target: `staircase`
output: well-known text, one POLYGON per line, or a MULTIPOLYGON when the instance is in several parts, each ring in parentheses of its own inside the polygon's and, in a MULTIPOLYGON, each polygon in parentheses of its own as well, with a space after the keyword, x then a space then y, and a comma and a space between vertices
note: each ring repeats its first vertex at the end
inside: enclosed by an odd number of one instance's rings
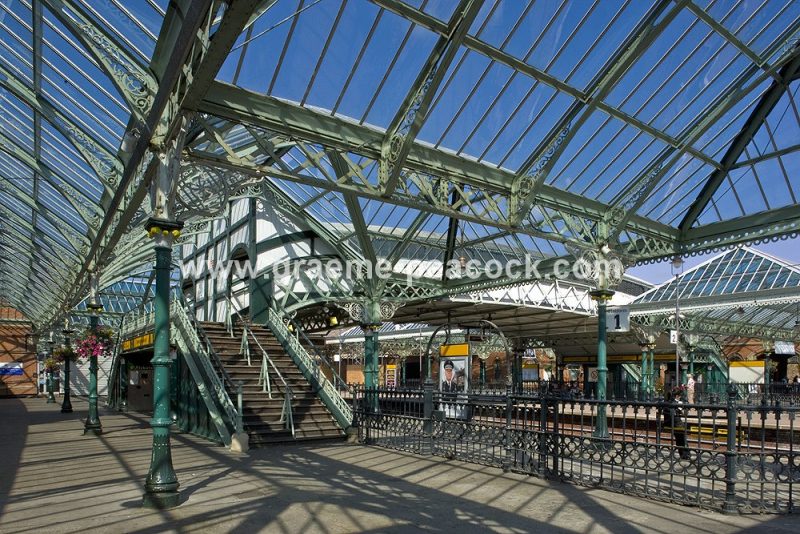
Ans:
MULTIPOLYGON (((245 431, 249 434, 251 447, 272 443, 301 440, 342 439, 344 433, 311 385, 278 341, 266 327, 256 325, 248 327, 261 346, 255 343, 252 336, 248 336, 250 365, 242 350, 243 327, 239 324, 233 325, 233 337, 227 330, 225 324, 212 322, 201 322, 200 326, 234 384, 242 383, 242 420, 245 431), (284 385, 271 365, 267 367, 272 394, 272 398, 263 390, 264 386, 259 382, 262 366, 261 347, 266 350, 270 358, 292 391, 291 414, 294 423, 295 437, 282 419, 284 404, 284 385)), ((232 400, 237 398, 237 391, 227 391, 232 400)))

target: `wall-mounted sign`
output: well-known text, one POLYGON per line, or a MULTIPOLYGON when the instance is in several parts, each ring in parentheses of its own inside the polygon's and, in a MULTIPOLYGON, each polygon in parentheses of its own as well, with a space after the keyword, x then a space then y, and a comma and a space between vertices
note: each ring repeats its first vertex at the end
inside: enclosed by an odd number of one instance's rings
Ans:
POLYGON ((7 376, 19 376, 23 375, 23 364, 18 362, 0 362, 0 375, 7 376))
POLYGON ((397 364, 387 364, 386 368, 385 381, 385 387, 392 388, 396 387, 397 381, 397 364))
POLYGON ((796 350, 794 342, 788 341, 779 341, 775 340, 774 343, 774 353, 784 355, 794 355, 796 350))
POLYGON ((630 331, 630 311, 628 307, 616 307, 607 309, 606 316, 606 330, 609 332, 626 332, 630 331))
POLYGON ((729 378, 731 383, 760 384, 764 384, 765 376, 766 362, 762 360, 754 361, 733 361, 729 363, 729 378))
POLYGON ((440 357, 458 357, 469 356, 470 352, 468 343, 460 343, 458 344, 446 344, 440 346, 440 357))

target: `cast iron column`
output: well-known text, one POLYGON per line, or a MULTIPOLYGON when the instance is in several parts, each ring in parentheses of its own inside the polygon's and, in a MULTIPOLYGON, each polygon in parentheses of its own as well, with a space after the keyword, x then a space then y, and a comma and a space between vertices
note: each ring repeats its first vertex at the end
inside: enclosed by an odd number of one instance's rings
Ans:
POLYGON ((376 412, 378 405, 377 389, 379 385, 378 375, 379 373, 379 347, 377 325, 364 325, 365 337, 365 342, 364 346, 365 352, 365 363, 364 367, 365 377, 365 387, 367 391, 368 406, 371 411, 376 412))
POLYGON ((641 375, 640 394, 639 396, 640 400, 645 400, 646 398, 648 387, 648 344, 644 343, 640 343, 640 347, 642 352, 641 359, 641 375))
MULTIPOLYGON (((99 417, 97 403, 98 398, 97 391, 98 357, 95 355, 90 355, 90 373, 89 410, 84 428, 84 434, 91 433, 99 436, 102 432, 102 426, 99 417)), ((99 321, 98 314, 102 308, 97 297, 97 274, 92 272, 90 281, 91 291, 91 296, 90 301, 87 306, 90 312, 90 332, 96 336, 99 321)))
MULTIPOLYGON (((47 382, 48 394, 47 403, 56 403, 53 388, 53 370, 47 372, 47 382)), ((50 341, 48 341, 49 358, 52 360, 53 356, 53 349, 54 341, 52 341, 52 332, 51 334, 50 341)))
POLYGON ((170 415, 170 375, 171 361, 169 356, 170 290, 170 278, 172 239, 180 235, 181 224, 175 222, 150 219, 147 224, 148 233, 155 238, 154 250, 156 255, 155 270, 154 323, 154 355, 151 361, 153 368, 153 416, 151 420, 151 426, 153 430, 153 440, 151 462, 145 485, 143 506, 163 509, 177 506, 180 500, 178 479, 172 464, 170 441, 170 426, 172 422, 170 415))
POLYGON ((656 375, 654 351, 655 353, 655 343, 650 343, 648 354, 649 358, 649 369, 650 377, 649 375, 648 394, 648 399, 652 399, 655 391, 656 375))
MULTIPOLYGON (((70 375, 71 359, 68 357, 64 359, 64 374, 65 378, 64 383, 64 397, 62 403, 61 413, 73 413, 70 396, 70 375)), ((64 345, 66 348, 70 348, 70 335, 75 331, 68 328, 69 327, 68 319, 65 323, 65 327, 62 331, 64 338, 64 345)))
POLYGON ((365 379, 365 388, 373 393, 368 394, 368 407, 373 412, 378 412, 378 398, 377 389, 379 386, 379 349, 378 330, 381 324, 381 318, 380 303, 377 299, 367 303, 364 309, 363 321, 362 328, 365 333, 365 361, 364 365, 365 379))
MULTIPOLYGON (((606 341, 607 337, 606 328, 606 315, 607 303, 613 295, 614 291, 606 289, 599 289, 591 292, 590 294, 593 300, 597 301, 598 317, 598 343, 597 366, 598 377, 596 387, 596 396, 597 400, 602 401, 606 400, 607 373, 607 352, 606 341)), ((608 439, 606 410, 607 406, 602 403, 597 406, 597 414, 593 436, 597 438, 608 439)))

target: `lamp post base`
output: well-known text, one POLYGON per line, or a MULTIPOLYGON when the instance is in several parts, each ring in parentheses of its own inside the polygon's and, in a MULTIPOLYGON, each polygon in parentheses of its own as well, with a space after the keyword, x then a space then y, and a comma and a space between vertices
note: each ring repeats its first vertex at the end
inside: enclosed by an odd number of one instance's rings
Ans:
POLYGON ((89 433, 96 435, 102 435, 102 427, 100 423, 92 423, 86 422, 85 425, 83 434, 85 435, 89 433))
POLYGON ((167 509, 177 507, 180 503, 180 495, 178 491, 167 491, 169 492, 145 493, 143 496, 142 506, 146 508, 157 509, 167 509))
POLYGON ((69 397, 65 397, 64 401, 62 404, 61 413, 72 413, 73 411, 70 399, 69 397))

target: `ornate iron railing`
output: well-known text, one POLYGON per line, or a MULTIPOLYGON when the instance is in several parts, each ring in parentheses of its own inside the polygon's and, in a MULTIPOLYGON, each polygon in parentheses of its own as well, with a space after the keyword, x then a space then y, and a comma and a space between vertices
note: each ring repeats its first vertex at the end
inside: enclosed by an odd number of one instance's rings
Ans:
POLYGON ((346 382, 333 367, 327 357, 320 353, 313 341, 307 336, 299 324, 295 320, 290 320, 298 336, 302 338, 306 347, 310 348, 313 354, 309 355, 320 365, 324 366, 330 374, 334 383, 335 387, 341 391, 345 391, 352 395, 352 386, 346 383, 346 382))
POLYGON ((317 361, 311 357, 299 341, 288 329, 275 310, 270 308, 268 314, 267 325, 284 349, 304 375, 318 392, 320 398, 342 428, 346 429, 352 425, 353 412, 346 400, 342 397, 335 387, 322 371, 317 361))
POLYGON ((687 404, 656 402, 567 399, 544 394, 539 396, 441 393, 430 388, 419 390, 356 390, 354 404, 360 442, 422 454, 432 454, 644 497, 733 513, 797 513, 796 501, 800 495, 800 407, 777 404, 758 406, 736 405, 732 391, 726 404, 687 404), (607 434, 597 435, 598 405, 606 406, 607 434))
POLYGON ((226 446, 231 445, 231 432, 242 433, 241 416, 223 384, 226 377, 233 392, 236 388, 227 376, 221 363, 217 361, 217 370, 212 363, 212 358, 217 357, 213 352, 209 352, 197 332, 197 327, 191 317, 184 303, 178 299, 172 301, 172 311, 171 315, 173 327, 171 331, 173 339, 183 354, 188 365, 194 377, 199 391, 206 404, 213 422, 226 446))
MULTIPOLYGON (((234 387, 217 356, 210 348, 208 343, 203 342, 198 333, 199 327, 190 315, 186 304, 178 297, 174 297, 170 304, 171 330, 171 342, 175 343, 181 351, 215 427, 225 445, 230 446, 233 432, 238 433, 242 432, 242 419, 225 387, 225 380, 233 392, 234 387), (216 370, 211 360, 216 360, 216 370)), ((139 309, 128 314, 120 328, 120 339, 153 330, 155 314, 152 310, 139 309)))

